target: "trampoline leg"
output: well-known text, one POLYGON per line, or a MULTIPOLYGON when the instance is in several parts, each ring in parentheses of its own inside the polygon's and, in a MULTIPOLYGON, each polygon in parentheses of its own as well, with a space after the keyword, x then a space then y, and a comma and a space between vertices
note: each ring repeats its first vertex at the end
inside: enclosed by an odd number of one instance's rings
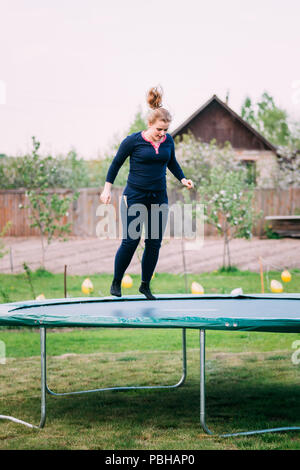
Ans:
POLYGON ((200 423, 203 429, 207 434, 211 435, 213 434, 208 428, 206 425, 205 418, 205 330, 200 330, 200 385, 200 423))
POLYGON ((184 327, 182 330, 182 375, 180 379, 176 384, 170 385, 143 386, 121 386, 102 388, 88 390, 65 392, 55 392, 50 389, 46 382, 46 392, 54 396, 62 396, 83 394, 90 393, 106 391, 125 391, 130 390, 153 389, 168 389, 177 388, 182 385, 185 381, 187 373, 186 347, 186 330, 184 327))
POLYGON ((22 424, 30 428, 40 429, 44 427, 46 419, 46 342, 45 340, 46 332, 45 328, 40 328, 40 336, 41 358, 41 416, 39 425, 37 426, 11 416, 0 415, 0 419, 6 419, 14 422, 20 424, 22 424))
POLYGON ((46 420, 46 329, 44 328, 40 328, 40 332, 41 354, 41 417, 39 427, 42 428, 44 427, 46 420))
MULTIPOLYGON (((214 433, 210 431, 206 425, 205 418, 205 330, 200 330, 200 423, 204 431, 209 435, 213 435, 214 433)), ((277 432, 295 431, 300 431, 300 427, 295 426, 293 427, 286 427, 265 429, 259 430, 232 433, 222 434, 218 437, 227 437, 248 436, 258 434, 277 432)))

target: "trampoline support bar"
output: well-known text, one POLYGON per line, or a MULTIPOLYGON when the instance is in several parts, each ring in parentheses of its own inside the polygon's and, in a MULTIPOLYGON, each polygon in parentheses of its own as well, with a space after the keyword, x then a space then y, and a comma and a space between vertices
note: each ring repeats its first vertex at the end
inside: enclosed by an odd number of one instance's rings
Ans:
POLYGON ((176 388, 182 385, 185 381, 187 373, 186 348, 186 331, 185 327, 182 331, 182 375, 180 379, 177 383, 172 385, 140 386, 118 386, 102 388, 86 390, 79 391, 63 392, 53 392, 48 386, 46 381, 46 391, 51 395, 58 396, 77 395, 82 394, 99 392, 108 391, 126 391, 130 390, 153 389, 169 389, 176 388))

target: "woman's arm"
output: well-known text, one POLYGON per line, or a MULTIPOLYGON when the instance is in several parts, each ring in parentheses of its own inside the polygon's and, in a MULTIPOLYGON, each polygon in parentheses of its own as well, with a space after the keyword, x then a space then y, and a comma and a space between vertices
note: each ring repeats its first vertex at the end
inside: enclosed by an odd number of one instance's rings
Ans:
POLYGON ((112 184, 113 184, 119 170, 125 161, 127 157, 131 154, 133 145, 133 138, 132 136, 128 136, 121 143, 116 155, 113 160, 108 170, 106 181, 112 184))
POLYGON ((100 196, 100 198, 101 202, 105 204, 109 204, 111 200, 111 189, 112 185, 111 183, 106 181, 104 187, 104 188, 100 196))
POLYGON ((169 169, 178 180, 185 186, 189 189, 193 188, 194 186, 193 182, 189 178, 189 180, 185 178, 185 176, 176 158, 175 153, 175 147, 174 142, 172 142, 172 146, 171 157, 169 162, 167 166, 169 169))
POLYGON ((119 170, 125 161, 127 157, 131 154, 132 148, 132 137, 128 135, 122 142, 108 170, 106 180, 103 191, 100 196, 100 200, 105 204, 110 203, 111 199, 111 189, 119 170))

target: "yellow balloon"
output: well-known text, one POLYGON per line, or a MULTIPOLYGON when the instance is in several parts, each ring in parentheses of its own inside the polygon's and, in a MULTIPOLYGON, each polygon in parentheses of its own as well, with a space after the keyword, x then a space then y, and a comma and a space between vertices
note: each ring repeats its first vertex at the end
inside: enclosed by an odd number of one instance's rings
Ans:
POLYGON ((236 288, 231 291, 231 295, 243 295, 243 289, 241 288, 236 288))
POLYGON ((192 294, 204 294, 204 290, 201 284, 198 283, 194 281, 191 286, 191 290, 192 294))
POLYGON ((86 278, 83 282, 81 288, 81 289, 84 294, 91 294, 89 293, 93 292, 93 285, 92 281, 88 278, 86 278))
POLYGON ((283 292, 283 287, 281 283, 279 281, 275 280, 271 280, 271 291, 274 293, 279 293, 283 292))
POLYGON ((43 294, 41 294, 37 296, 36 299, 36 300, 40 301, 45 299, 45 295, 43 294))
POLYGON ((131 276, 127 274, 125 274, 122 280, 122 284, 121 282, 122 287, 127 288, 131 288, 133 284, 133 282, 131 276))
POLYGON ((281 274, 281 278, 283 282, 290 282, 292 277, 289 271, 288 270, 284 270, 281 274))

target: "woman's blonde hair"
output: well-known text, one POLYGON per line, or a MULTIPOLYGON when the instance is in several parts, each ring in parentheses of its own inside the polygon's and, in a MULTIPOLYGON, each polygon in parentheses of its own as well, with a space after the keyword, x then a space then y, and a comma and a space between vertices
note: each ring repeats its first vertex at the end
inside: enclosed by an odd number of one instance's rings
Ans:
POLYGON ((169 124, 172 120, 172 117, 168 110, 162 107, 162 101, 163 91, 161 87, 152 87, 147 94, 147 102, 151 110, 148 115, 148 121, 152 124, 157 120, 161 120, 169 124))

